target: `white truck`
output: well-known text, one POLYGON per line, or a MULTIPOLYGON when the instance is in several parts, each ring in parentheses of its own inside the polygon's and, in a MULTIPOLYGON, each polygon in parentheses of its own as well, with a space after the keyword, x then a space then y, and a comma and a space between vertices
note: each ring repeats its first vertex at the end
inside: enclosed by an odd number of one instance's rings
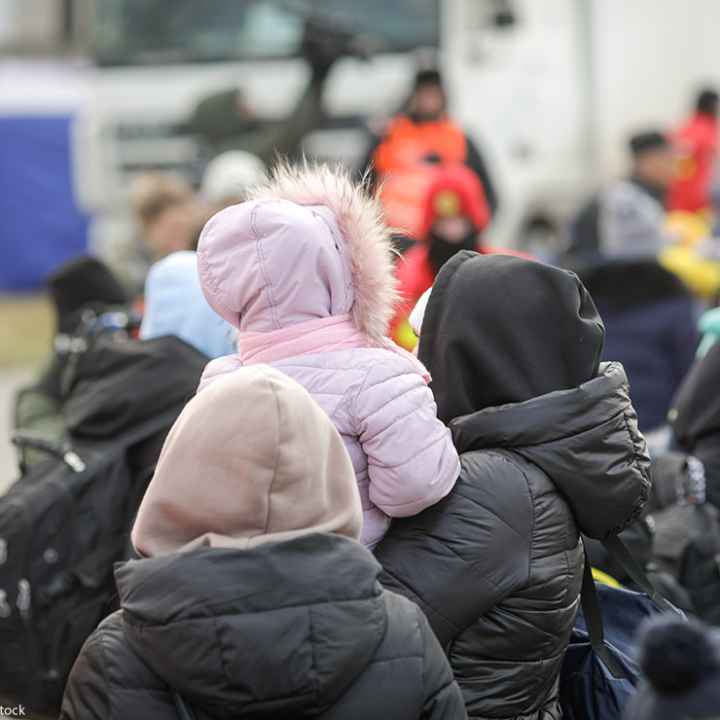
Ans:
POLYGON ((309 16, 354 34, 375 50, 368 59, 346 57, 335 64, 324 89, 325 123, 304 142, 307 153, 356 162, 368 138, 364 121, 399 107, 407 92, 421 51, 437 51, 449 88, 451 113, 479 144, 498 185, 501 207, 492 230, 494 243, 530 247, 556 241, 563 222, 585 193, 623 169, 625 136, 648 125, 670 127, 682 117, 700 83, 720 83, 720 45, 715 37, 720 23, 720 3, 715 0, 438 0, 203 0, 76 0, 76 14, 91 31, 94 66, 90 74, 90 98, 77 119, 75 149, 77 195, 95 219, 92 235, 99 246, 114 234, 128 232, 126 190, 132 175, 152 167, 196 173, 201 160, 196 139, 180 130, 202 97, 232 87, 241 88, 249 106, 262 118, 276 120, 290 113, 310 72, 299 52, 304 23, 309 16))

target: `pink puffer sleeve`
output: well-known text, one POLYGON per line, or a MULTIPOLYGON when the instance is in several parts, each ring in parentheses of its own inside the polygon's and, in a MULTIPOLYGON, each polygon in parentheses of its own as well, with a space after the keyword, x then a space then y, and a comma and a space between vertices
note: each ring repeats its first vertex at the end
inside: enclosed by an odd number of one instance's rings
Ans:
POLYGON ((447 495, 454 486, 460 469, 458 456, 452 442, 450 432, 438 418, 433 395, 422 376, 402 357, 388 353, 387 358, 370 369, 355 399, 355 415, 359 440, 368 459, 369 487, 370 500, 391 518, 411 516, 434 504, 447 495))

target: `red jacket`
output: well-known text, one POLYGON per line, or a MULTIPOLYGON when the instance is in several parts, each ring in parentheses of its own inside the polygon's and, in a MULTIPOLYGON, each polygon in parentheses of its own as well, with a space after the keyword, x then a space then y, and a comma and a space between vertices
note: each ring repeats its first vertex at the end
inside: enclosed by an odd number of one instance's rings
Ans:
POLYGON ((709 191, 717 147, 718 124, 716 119, 706 114, 697 113, 674 135, 675 144, 680 154, 679 170, 678 177, 670 189, 668 199, 668 209, 696 212, 709 207, 709 191))
MULTIPOLYGON (((476 175, 467 166, 457 165, 436 168, 432 182, 420 200, 421 213, 418 226, 420 241, 399 259, 396 272, 401 299, 390 328, 392 336, 399 345, 412 350, 417 340, 408 325, 407 318, 420 297, 434 283, 435 273, 429 259, 429 239, 430 229, 439 215, 443 214, 443 205, 446 212, 462 215, 470 219, 479 234, 485 228, 491 218, 482 185, 476 175), (452 196, 451 208, 441 201, 444 194, 452 196)), ((482 254, 506 253, 529 257, 523 254, 485 247, 479 239, 476 251, 482 254)))

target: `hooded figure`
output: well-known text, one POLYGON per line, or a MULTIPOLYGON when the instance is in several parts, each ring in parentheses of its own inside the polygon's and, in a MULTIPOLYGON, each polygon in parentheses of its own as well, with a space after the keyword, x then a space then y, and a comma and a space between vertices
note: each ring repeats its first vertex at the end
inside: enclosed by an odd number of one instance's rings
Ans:
POLYGON ((255 363, 269 363, 301 383, 332 419, 344 439, 355 469, 364 511, 362 542, 371 547, 383 536, 392 518, 416 514, 449 493, 460 469, 448 429, 438 420, 426 370, 413 356, 385 338, 396 297, 389 230, 384 224, 378 203, 342 173, 324 166, 296 168, 280 165, 269 183, 254 190, 250 201, 221 210, 204 226, 197 254, 201 284, 209 304, 237 330, 238 353, 208 364, 200 391, 224 374, 255 363))
POLYGON ((177 717, 173 693, 177 693, 200 719, 304 717, 345 718, 384 716, 407 720, 464 718, 462 698, 440 648, 420 610, 408 601, 382 589, 378 582, 379 565, 357 541, 363 517, 352 465, 339 435, 321 409, 296 382, 266 366, 256 366, 225 377, 189 402, 168 436, 153 479, 139 511, 132 539, 143 558, 116 567, 116 578, 122 609, 105 620, 86 644, 70 676, 61 713, 62 720, 125 717, 168 719, 177 717))
POLYGON ((203 296, 198 276, 196 253, 191 251, 178 251, 153 264, 145 283, 145 311, 139 337, 146 339, 167 335, 175 335, 190 344, 211 359, 226 355, 234 351, 234 328, 213 311, 203 296))
POLYGON ((472 718, 551 720, 559 719, 558 676, 578 606, 584 566, 581 532, 600 540, 621 530, 640 513, 649 493, 649 460, 630 400, 626 377, 619 363, 600 365, 604 330, 591 298, 575 274, 512 256, 488 256, 462 251, 442 268, 430 294, 422 325, 419 354, 431 371, 439 417, 449 423, 461 460, 461 475, 449 497, 416 517, 395 522, 375 553, 384 567, 383 583, 420 603, 447 653, 472 718))

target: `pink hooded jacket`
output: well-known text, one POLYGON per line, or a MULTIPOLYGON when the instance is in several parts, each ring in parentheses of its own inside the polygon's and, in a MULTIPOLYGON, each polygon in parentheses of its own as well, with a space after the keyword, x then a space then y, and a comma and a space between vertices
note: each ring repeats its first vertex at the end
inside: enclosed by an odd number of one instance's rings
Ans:
POLYGON ((247 364, 266 362, 302 384, 331 418, 342 437, 352 460, 362 500, 364 519, 362 541, 371 548, 383 537, 392 517, 410 516, 439 501, 452 489, 459 473, 459 461, 448 429, 437 419, 435 403, 423 367, 384 338, 396 298, 389 232, 383 223, 379 205, 349 178, 326 167, 279 167, 268 185, 258 188, 247 202, 227 208, 211 218, 202 231, 198 251, 198 265, 202 287, 209 304, 238 330, 238 354, 215 360, 207 366, 200 385, 201 389, 214 379, 247 364))

